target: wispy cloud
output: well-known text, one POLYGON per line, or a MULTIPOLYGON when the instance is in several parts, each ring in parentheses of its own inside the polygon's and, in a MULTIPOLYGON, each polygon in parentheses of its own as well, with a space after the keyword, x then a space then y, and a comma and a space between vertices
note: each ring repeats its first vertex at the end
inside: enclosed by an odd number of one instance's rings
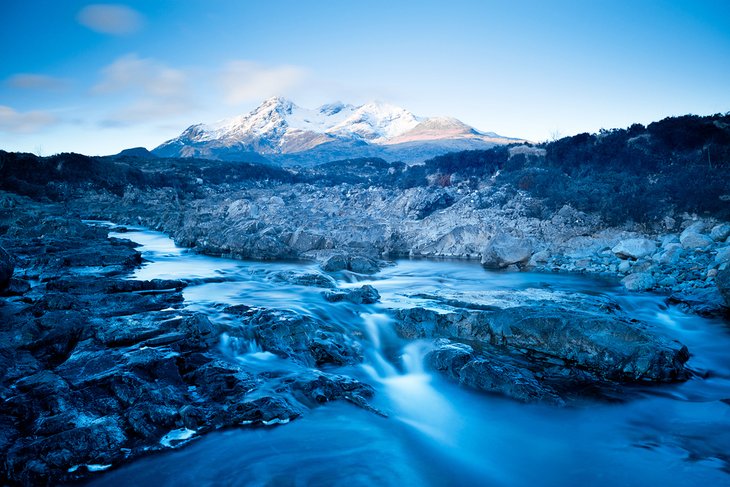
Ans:
POLYGON ((10 107, 0 105, 0 132, 6 132, 18 134, 28 134, 38 132, 47 127, 58 122, 58 119, 50 113, 43 111, 37 111, 19 112, 10 107))
POLYGON ((229 62, 222 71, 220 81, 225 101, 232 105, 261 100, 270 96, 283 94, 300 84, 308 75, 308 71, 301 67, 291 65, 267 66, 251 61, 238 60, 229 62))
POLYGON ((116 94, 126 94, 133 97, 133 101, 124 109, 115 114, 109 122, 132 122, 164 118, 188 112, 195 106, 188 83, 188 76, 184 71, 172 68, 156 60, 148 58, 141 58, 133 53, 118 59, 103 69, 101 81, 92 88, 92 93, 101 95, 116 94))
POLYGON ((32 90, 47 90, 51 91, 60 90, 64 88, 68 85, 68 81, 64 79, 44 75, 24 73, 19 73, 8 78, 5 83, 9 86, 13 88, 32 90))
POLYGON ((144 18, 140 13, 127 6, 118 4, 93 4, 85 7, 78 13, 77 18, 79 23, 92 30, 100 33, 112 35, 126 35, 131 34, 140 30, 144 23, 144 18))

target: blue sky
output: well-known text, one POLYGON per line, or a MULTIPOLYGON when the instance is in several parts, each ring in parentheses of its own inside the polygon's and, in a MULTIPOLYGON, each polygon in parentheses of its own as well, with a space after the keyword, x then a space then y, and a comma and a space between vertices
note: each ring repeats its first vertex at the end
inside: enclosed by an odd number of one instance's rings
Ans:
POLYGON ((479 129, 539 141, 556 136, 647 122, 685 113, 706 114, 730 111, 730 2, 726 1, 424 1, 279 1, 253 2, 148 0, 109 4, 74 1, 4 0, 0 6, 3 25, 0 36, 0 149, 29 151, 46 155, 66 151, 106 155, 134 145, 152 148, 196 122, 208 122, 250 111, 268 96, 282 95, 307 108, 333 101, 360 103, 375 99, 400 105, 422 116, 451 115, 479 129))

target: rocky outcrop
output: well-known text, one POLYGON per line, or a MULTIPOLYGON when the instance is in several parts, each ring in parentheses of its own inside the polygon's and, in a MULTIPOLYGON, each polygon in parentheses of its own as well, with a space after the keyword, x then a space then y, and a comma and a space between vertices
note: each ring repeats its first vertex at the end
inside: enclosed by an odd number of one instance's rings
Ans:
POLYGON ((140 255, 129 242, 107 239, 105 230, 90 227, 73 218, 54 213, 55 206, 27 205, 19 211, 0 213, 0 217, 14 221, 0 241, 18 257, 15 279, 27 286, 16 286, 16 295, 0 299, 0 456, 0 483, 30 485, 68 483, 157 450, 177 447, 208 431, 238 425, 271 425, 285 423, 324 402, 342 399, 377 413, 368 403, 374 389, 352 378, 319 370, 328 366, 358 363, 362 356, 358 343, 345 332, 318 320, 287 311, 240 309, 226 327, 212 322, 204 315, 184 310, 182 292, 188 283, 176 280, 129 281, 128 274, 140 261, 140 255), (220 334, 237 332, 256 341, 265 350, 289 361, 290 367, 260 376, 235 358, 220 352, 220 334))
POLYGON ((504 268, 514 264, 522 265, 528 262, 532 254, 532 247, 529 240, 514 237, 506 233, 498 233, 489 242, 482 252, 481 262, 484 267, 491 268, 504 268))
POLYGON ((638 382, 667 382, 687 379, 688 373, 683 366, 689 357, 687 348, 677 342, 670 342, 655 334, 645 325, 625 318, 616 304, 604 299, 584 297, 577 300, 565 295, 546 296, 540 293, 507 293, 503 294, 484 293, 457 297, 450 295, 425 296, 453 310, 448 312, 439 312, 423 308, 396 310, 396 332, 405 338, 447 339, 436 342, 436 348, 430 355, 430 364, 461 383, 484 391, 501 393, 522 401, 544 401, 555 403, 568 399, 575 391, 586 384, 614 386, 638 382))

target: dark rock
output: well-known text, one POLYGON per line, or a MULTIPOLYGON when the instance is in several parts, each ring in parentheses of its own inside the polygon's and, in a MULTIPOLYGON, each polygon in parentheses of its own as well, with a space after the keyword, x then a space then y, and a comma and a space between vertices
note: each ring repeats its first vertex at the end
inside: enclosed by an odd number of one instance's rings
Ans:
POLYGON ((470 311, 462 310, 444 314, 420 308, 397 311, 396 332, 407 338, 452 338, 477 341, 487 347, 506 347, 513 351, 542 354, 563 360, 566 367, 575 367, 591 371, 597 377, 618 382, 683 380, 688 376, 683 364, 690 358, 686 347, 654 335, 639 324, 620 319, 543 303, 536 307, 519 306, 495 311, 470 311))
POLYGON ((726 306, 730 308, 730 268, 729 268, 719 271, 715 277, 715 282, 716 286, 720 293, 723 299, 726 306))
POLYGON ((335 254, 328 257, 322 261, 320 265, 324 271, 329 272, 335 272, 348 269, 348 259, 346 255, 340 254, 335 254))
POLYGON ((356 256, 358 255, 350 257, 348 265, 349 270, 356 273, 365 274, 373 274, 379 272, 379 267, 376 261, 372 259, 362 256, 356 256))
POLYGON ((11 256, 0 246, 0 291, 4 291, 8 286, 13 273, 15 265, 13 260, 11 256))
POLYGON ((380 298, 378 291, 373 287, 369 285, 364 285, 359 288, 346 291, 327 291, 323 292, 323 296, 327 301, 332 302, 348 301, 357 304, 372 304, 377 302, 380 298))

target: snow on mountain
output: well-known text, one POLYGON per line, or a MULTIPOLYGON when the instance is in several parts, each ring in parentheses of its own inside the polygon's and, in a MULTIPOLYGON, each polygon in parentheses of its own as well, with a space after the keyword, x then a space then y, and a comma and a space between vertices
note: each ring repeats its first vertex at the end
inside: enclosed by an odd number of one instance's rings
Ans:
POLYGON ((312 163, 325 162, 344 154, 348 157, 382 157, 409 161, 409 152, 421 157, 458 148, 483 148, 517 141, 517 139, 507 139, 492 133, 484 134, 453 118, 421 118, 398 106, 380 102, 372 102, 357 106, 336 102, 313 109, 303 108, 284 98, 274 97, 266 100, 250 113, 211 124, 198 124, 190 126, 178 138, 167 141, 152 151, 160 157, 200 157, 230 160, 237 160, 257 154, 274 161, 285 162, 290 159, 300 163, 307 160, 307 155, 312 155, 312 163), (428 148, 418 147, 419 144, 427 144, 428 148))

